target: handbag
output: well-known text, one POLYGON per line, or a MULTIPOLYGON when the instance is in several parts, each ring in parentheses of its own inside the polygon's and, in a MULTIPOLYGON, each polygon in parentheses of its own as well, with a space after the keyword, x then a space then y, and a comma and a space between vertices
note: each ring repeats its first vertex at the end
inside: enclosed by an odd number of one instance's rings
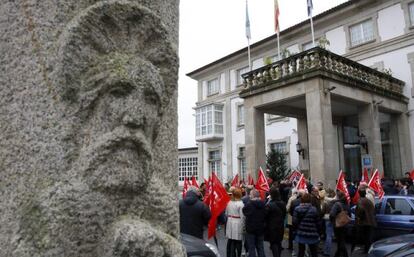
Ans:
POLYGON ((335 218, 335 226, 339 228, 342 227, 346 226, 351 220, 352 219, 348 216, 348 212, 341 207, 343 206, 339 203, 341 210, 337 215, 335 218))

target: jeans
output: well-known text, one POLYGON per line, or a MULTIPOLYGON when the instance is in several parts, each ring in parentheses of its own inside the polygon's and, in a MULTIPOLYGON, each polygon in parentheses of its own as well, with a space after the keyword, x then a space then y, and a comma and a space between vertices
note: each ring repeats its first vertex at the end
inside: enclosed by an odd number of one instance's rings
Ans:
POLYGON ((242 244, 242 240, 238 240, 228 239, 227 243, 226 252, 226 256, 229 257, 239 257, 241 256, 242 244))
POLYGON ((264 236, 262 235, 257 235, 248 233, 246 234, 246 238, 248 245, 248 257, 256 257, 256 249, 257 251, 258 257, 265 257, 264 248, 264 236))
POLYGON ((340 257, 340 256, 344 257, 348 257, 348 253, 346 247, 345 238, 346 234, 346 230, 344 227, 338 228, 335 227, 334 230, 335 235, 337 242, 337 246, 338 244, 337 250, 335 254, 335 257, 340 257))
POLYGON ((333 230, 333 225, 329 219, 327 220, 325 220, 326 238, 325 237, 324 251, 324 255, 330 255, 332 246, 333 230))

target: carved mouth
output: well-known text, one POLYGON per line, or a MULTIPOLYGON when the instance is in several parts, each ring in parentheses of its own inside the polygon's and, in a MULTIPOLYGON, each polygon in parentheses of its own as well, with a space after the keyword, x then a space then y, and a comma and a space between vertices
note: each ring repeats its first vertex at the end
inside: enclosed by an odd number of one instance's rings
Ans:
POLYGON ((142 190, 144 186, 148 183, 153 171, 150 167, 152 160, 152 156, 151 145, 142 130, 132 130, 124 127, 120 127, 98 138, 96 142, 92 142, 89 147, 85 149, 83 157, 84 163, 83 167, 80 167, 83 171, 83 177, 92 188, 97 190, 124 191, 135 191, 142 190))

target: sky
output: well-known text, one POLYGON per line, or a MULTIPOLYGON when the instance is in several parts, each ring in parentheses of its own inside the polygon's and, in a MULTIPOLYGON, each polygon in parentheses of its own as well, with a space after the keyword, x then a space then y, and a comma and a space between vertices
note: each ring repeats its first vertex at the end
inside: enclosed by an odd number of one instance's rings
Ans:
MULTIPOLYGON (((247 41, 245 33, 246 0, 180 0, 180 19, 179 54, 180 60, 178 98, 178 148, 196 147, 195 134, 195 112, 193 108, 197 100, 197 82, 184 74, 188 73, 247 46, 247 41)), ((248 9, 250 21, 251 37, 251 43, 257 42, 274 34, 274 0, 248 0, 248 9)), ((281 31, 308 18, 306 0, 279 0, 280 15, 279 20, 281 31)), ((313 0, 313 14, 316 15, 348 0, 313 0)))

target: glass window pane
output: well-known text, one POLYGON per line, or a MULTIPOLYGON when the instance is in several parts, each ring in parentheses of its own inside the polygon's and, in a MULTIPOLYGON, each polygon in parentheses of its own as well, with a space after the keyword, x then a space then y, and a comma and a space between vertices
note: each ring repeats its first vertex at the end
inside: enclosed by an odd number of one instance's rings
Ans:
POLYGON ((410 21, 411 25, 414 25, 414 3, 412 3, 409 5, 409 9, 410 21))
POLYGON ((385 214, 398 215, 413 215, 414 213, 413 209, 412 209, 407 200, 403 199, 387 199, 385 211, 385 214))

